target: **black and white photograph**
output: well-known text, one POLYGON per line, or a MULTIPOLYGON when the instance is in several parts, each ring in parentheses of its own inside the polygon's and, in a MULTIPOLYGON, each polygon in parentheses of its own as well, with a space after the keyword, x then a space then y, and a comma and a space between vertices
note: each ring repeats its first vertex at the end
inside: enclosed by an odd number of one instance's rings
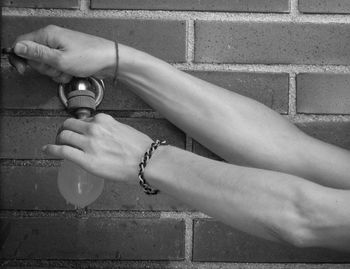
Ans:
POLYGON ((0 0, 1 14, 0 147, 0 268, 13 269, 85 269, 89 268, 164 269, 350 269, 350 0, 0 0))

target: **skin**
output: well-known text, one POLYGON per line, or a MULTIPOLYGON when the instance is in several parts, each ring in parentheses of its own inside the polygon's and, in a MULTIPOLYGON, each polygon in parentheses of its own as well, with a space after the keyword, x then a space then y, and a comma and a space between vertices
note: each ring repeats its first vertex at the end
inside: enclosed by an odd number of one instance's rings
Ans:
MULTIPOLYGON (((155 152, 145 170, 145 177, 151 186, 169 194, 201 211, 222 221, 233 227, 259 237, 278 242, 284 242, 301 247, 326 247, 350 252, 350 152, 315 139, 305 134, 274 111, 255 101, 191 76, 152 56, 124 45, 119 44, 118 79, 131 86, 133 91, 178 127, 227 161, 227 163, 210 160, 171 146, 161 146, 155 152)), ((74 162, 90 172, 107 179, 137 184, 138 162, 153 141, 148 136, 103 114, 99 114, 87 120, 67 119, 60 129, 56 144, 44 145, 43 150, 48 154, 74 162)), ((84 77, 94 75, 102 78, 115 76, 116 66, 115 43, 108 40, 54 26, 49 26, 34 32, 19 36, 14 44, 15 53, 21 58, 16 57, 12 62, 19 72, 23 72, 25 58, 28 65, 57 82, 66 83, 74 76, 84 77)))

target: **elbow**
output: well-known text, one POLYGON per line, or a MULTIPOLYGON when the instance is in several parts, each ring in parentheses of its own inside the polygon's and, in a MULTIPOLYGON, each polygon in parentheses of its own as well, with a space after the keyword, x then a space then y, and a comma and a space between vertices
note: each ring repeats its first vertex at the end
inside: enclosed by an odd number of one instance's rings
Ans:
MULTIPOLYGON (((280 223, 277 229, 273 229, 272 234, 276 241, 289 245, 296 247, 301 248, 311 247, 315 245, 315 237, 312 229, 297 216, 289 216, 287 220, 284 221, 284 225, 280 223)), ((271 233, 271 228, 270 231, 271 233)))
POLYGON ((285 240, 289 245, 300 248, 314 247, 316 243, 316 239, 313 235, 313 231, 311 229, 304 227, 299 227, 293 227, 293 230, 287 231, 285 236, 285 240))
POLYGON ((279 234, 278 239, 290 245, 300 248, 314 247, 318 247, 322 246, 322 232, 324 227, 325 221, 324 217, 317 201, 314 196, 309 194, 302 191, 302 195, 297 195, 297 199, 295 199, 290 206, 290 210, 286 210, 282 221, 280 221, 286 225, 281 224, 279 225, 278 224, 280 233, 279 234), (284 227, 279 226, 281 225, 284 227))

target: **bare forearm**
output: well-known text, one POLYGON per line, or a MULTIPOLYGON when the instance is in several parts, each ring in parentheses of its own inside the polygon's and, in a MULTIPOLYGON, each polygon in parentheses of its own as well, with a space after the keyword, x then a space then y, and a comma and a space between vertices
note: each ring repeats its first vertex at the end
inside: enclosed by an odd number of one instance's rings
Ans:
POLYGON ((350 153, 332 146, 327 145, 307 136, 277 113, 263 105, 253 100, 206 82, 180 71, 168 64, 149 55, 121 45, 120 68, 120 79, 130 85, 134 92, 176 125, 198 141, 223 158, 231 163, 284 172, 303 177, 328 186, 340 188, 350 188, 350 181, 347 177, 350 173, 350 168, 347 164, 350 160, 350 153), (329 163, 329 154, 332 154, 333 164, 329 163), (317 158, 308 154, 312 152, 317 158))
POLYGON ((344 191, 344 195, 337 193, 337 201, 333 201, 333 195, 327 195, 329 189, 297 177, 282 173, 242 167, 207 159, 173 147, 168 146, 159 148, 155 153, 146 169, 145 175, 150 184, 203 212, 218 219, 239 230, 267 239, 275 241, 284 241, 299 246, 317 246, 332 247, 342 249, 349 249, 350 240, 349 235, 350 216, 349 211, 344 205, 349 201, 344 191))

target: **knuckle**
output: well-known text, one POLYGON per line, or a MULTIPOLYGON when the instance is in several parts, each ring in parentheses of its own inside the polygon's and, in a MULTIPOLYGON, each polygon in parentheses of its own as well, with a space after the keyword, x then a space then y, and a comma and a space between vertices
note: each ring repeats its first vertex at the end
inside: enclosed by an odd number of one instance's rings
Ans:
POLYGON ((66 60, 64 54, 60 53, 57 53, 55 61, 56 63, 57 68, 61 70, 65 70, 66 68, 66 60))
POLYGON ((95 136, 99 135, 100 133, 100 127, 96 124, 92 123, 88 126, 87 130, 90 135, 95 136))
POLYGON ((63 128, 67 128, 72 125, 73 121, 74 123, 74 118, 69 118, 65 120, 62 125, 63 128))
POLYGON ((60 81, 63 83, 68 83, 71 79, 71 77, 69 75, 65 74, 61 74, 59 77, 60 81))
POLYGON ((68 156, 69 154, 69 147, 64 145, 60 147, 59 150, 59 154, 62 156, 68 156))
POLYGON ((41 46, 36 46, 33 48, 32 55, 34 58, 42 58, 43 54, 43 50, 41 46))
POLYGON ((52 24, 50 24, 45 27, 44 28, 45 31, 49 32, 53 32, 57 31, 60 27, 57 26, 52 24))
POLYGON ((70 140, 71 136, 71 135, 70 131, 67 130, 63 130, 58 136, 58 140, 60 143, 64 143, 70 140))
POLYGON ((61 73, 59 70, 55 69, 51 69, 50 72, 50 76, 53 77, 59 76, 61 73))
POLYGON ((114 119, 109 115, 104 113, 100 113, 98 114, 94 116, 96 117, 94 117, 96 121, 97 122, 101 122, 108 121, 112 119, 114 119))

